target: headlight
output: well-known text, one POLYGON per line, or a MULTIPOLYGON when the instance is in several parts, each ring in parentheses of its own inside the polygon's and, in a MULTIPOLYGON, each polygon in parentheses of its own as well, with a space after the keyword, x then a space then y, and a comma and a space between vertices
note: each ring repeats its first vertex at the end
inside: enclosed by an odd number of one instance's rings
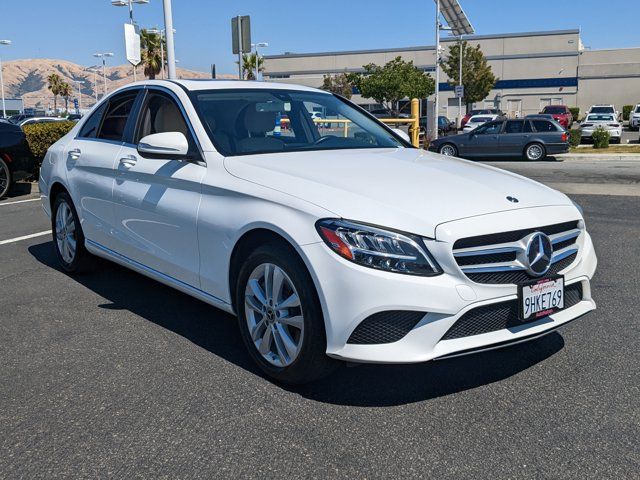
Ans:
POLYGON ((430 254, 420 237, 404 233, 386 230, 343 220, 331 219, 317 221, 316 227, 321 237, 334 252, 346 259, 363 266, 386 271, 413 275, 432 276, 442 273, 441 269, 430 254))

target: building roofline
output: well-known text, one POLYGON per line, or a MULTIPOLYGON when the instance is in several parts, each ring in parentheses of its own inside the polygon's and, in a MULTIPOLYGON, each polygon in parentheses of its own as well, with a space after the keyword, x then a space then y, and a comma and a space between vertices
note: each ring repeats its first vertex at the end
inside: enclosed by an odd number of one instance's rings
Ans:
MULTIPOLYGON (((435 50, 435 45, 400 47, 373 49, 321 52, 299 53, 290 53, 271 55, 264 55, 263 58, 268 59, 310 57, 325 56, 363 54, 414 51, 435 50)), ((463 36, 464 40, 470 41, 487 39, 512 38, 534 36, 545 36, 575 34, 580 34, 580 29, 569 29, 565 30, 559 30, 515 33, 463 36)), ((457 41, 457 37, 445 37, 441 39, 442 43, 457 41)))

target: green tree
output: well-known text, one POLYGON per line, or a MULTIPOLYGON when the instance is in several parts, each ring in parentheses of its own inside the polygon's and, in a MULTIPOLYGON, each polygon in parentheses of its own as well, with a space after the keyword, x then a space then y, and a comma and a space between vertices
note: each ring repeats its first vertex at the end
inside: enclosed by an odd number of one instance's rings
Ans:
POLYGON ((57 98, 60 93, 60 87, 63 82, 60 76, 55 73, 51 73, 47 78, 48 84, 48 88, 54 96, 54 112, 58 113, 57 112, 57 98))
POLYGON ((340 95, 348 99, 351 98, 353 86, 350 81, 346 73, 343 73, 335 75, 324 75, 323 80, 323 84, 321 87, 321 89, 340 95))
POLYGON ((399 56, 381 67, 373 63, 363 66, 365 73, 353 73, 347 74, 348 81, 356 86, 364 98, 372 98, 392 112, 397 115, 398 102, 404 98, 425 98, 435 92, 435 83, 432 77, 413 65, 413 61, 406 62, 399 56))
POLYGON ((59 95, 64 98, 65 102, 65 111, 68 112, 68 103, 69 99, 72 95, 72 88, 70 84, 66 82, 61 82, 59 85, 59 95))
MULTIPOLYGON (((463 56, 462 56, 463 66, 462 83, 464 87, 464 93, 463 102, 468 105, 485 99, 498 81, 481 50, 479 44, 475 47, 469 46, 467 42, 463 40, 462 45, 463 56)), ((459 84, 460 42, 449 48, 448 58, 441 65, 443 70, 449 78, 449 84, 453 86, 459 84)))
POLYGON ((162 39, 160 34, 150 32, 146 29, 142 29, 140 33, 141 47, 141 58, 144 69, 144 74, 150 79, 155 79, 157 75, 161 72, 164 59, 162 56, 162 48, 164 45, 164 39, 162 39))
POLYGON ((258 68, 260 72, 264 72, 264 59, 260 56, 259 59, 255 53, 246 53, 242 55, 243 68, 242 69, 243 75, 243 79, 248 80, 256 80, 256 62, 258 62, 258 68))

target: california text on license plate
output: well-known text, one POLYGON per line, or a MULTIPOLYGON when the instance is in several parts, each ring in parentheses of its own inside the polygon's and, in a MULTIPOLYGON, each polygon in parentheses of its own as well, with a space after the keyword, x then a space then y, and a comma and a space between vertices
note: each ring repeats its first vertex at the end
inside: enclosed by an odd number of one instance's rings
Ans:
POLYGON ((551 314, 558 310, 564 308, 564 276, 553 276, 518 285, 518 295, 520 319, 524 321, 540 318, 551 314))

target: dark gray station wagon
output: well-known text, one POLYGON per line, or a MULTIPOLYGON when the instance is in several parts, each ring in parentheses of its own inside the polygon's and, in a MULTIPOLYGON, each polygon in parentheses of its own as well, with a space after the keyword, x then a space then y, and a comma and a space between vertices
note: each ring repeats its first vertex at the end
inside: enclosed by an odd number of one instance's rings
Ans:
POLYGON ((514 120, 498 120, 486 123, 467 133, 440 138, 432 142, 429 146, 429 150, 447 155, 465 158, 486 157, 522 157, 527 160, 542 160, 548 155, 566 153, 569 149, 569 135, 556 121, 543 119, 516 119, 514 120))

